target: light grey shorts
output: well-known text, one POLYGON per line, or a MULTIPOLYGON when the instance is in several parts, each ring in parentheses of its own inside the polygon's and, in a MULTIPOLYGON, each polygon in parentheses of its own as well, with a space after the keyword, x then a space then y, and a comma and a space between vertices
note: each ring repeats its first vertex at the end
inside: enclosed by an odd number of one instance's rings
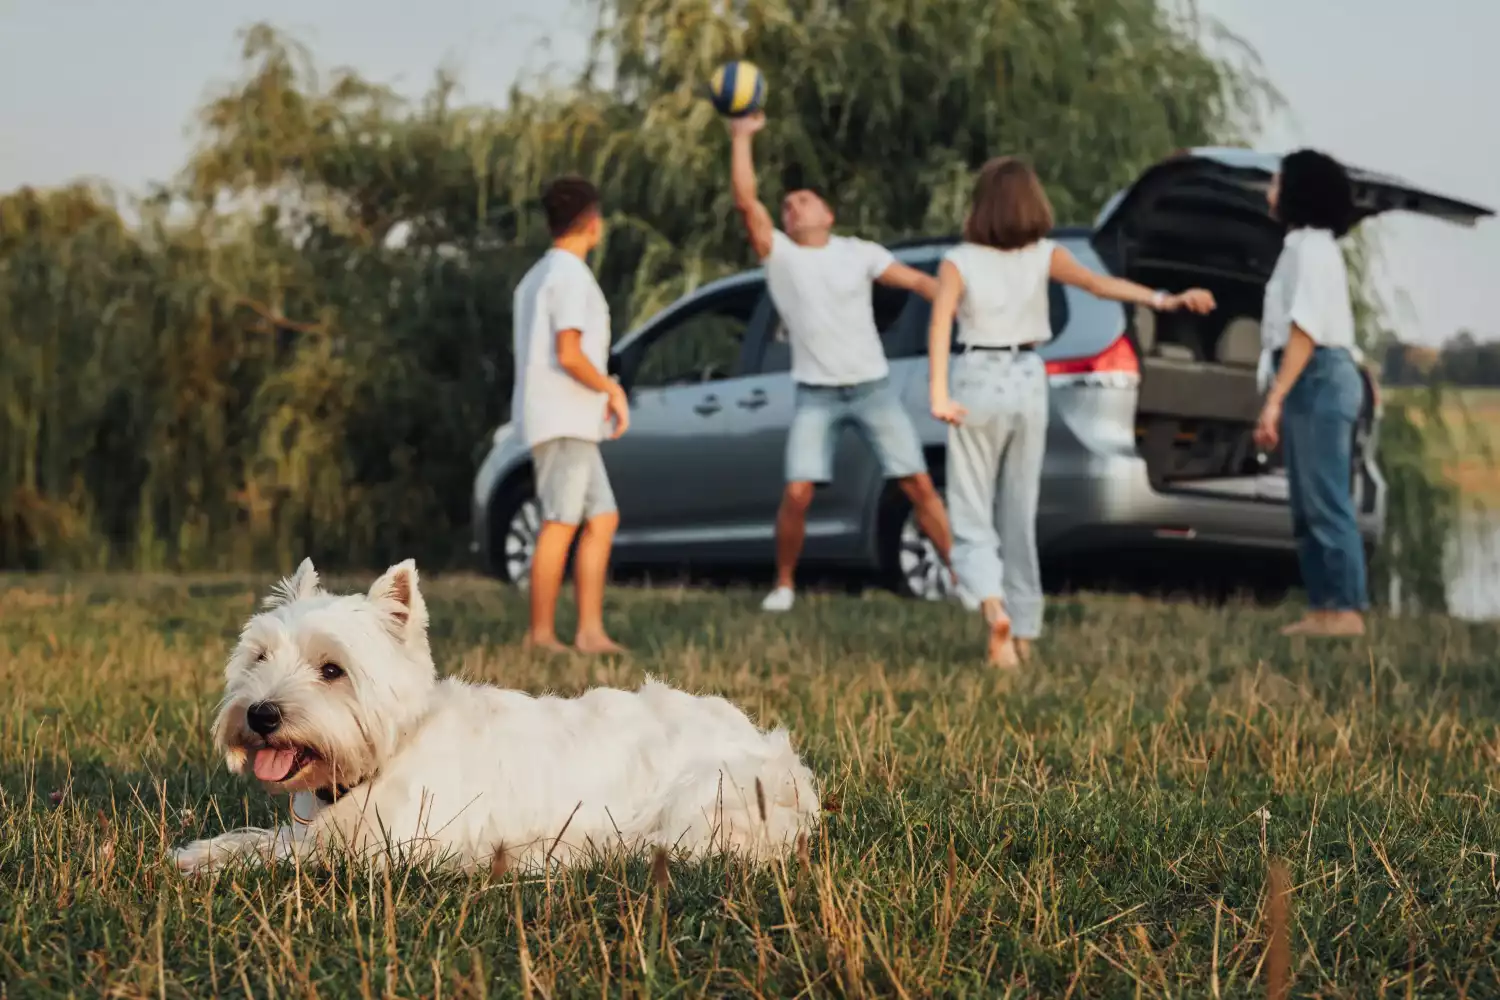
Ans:
POLYGON ((598 443, 574 438, 557 438, 539 443, 532 448, 536 493, 541 506, 543 520, 575 526, 596 517, 617 512, 617 507, 598 443))

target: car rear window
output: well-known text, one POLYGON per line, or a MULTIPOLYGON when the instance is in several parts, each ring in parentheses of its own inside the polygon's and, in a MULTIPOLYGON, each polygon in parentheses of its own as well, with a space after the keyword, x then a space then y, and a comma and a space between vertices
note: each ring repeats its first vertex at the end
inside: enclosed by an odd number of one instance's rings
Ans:
MULTIPOLYGON (((909 299, 908 307, 890 329, 882 331, 887 357, 891 359, 926 356, 928 348, 928 331, 931 315, 931 305, 920 296, 909 293, 900 293, 909 299)), ((1049 310, 1049 324, 1055 337, 1060 336, 1071 320, 1071 307, 1065 290, 1058 282, 1049 282, 1048 292, 1049 310)), ((934 275, 939 261, 934 259, 923 263, 912 263, 918 269, 934 275)), ((959 336, 959 322, 954 322, 954 339, 959 336)))
MULTIPOLYGON (((893 330, 906 327, 906 315, 912 299, 925 306, 925 301, 907 291, 876 284, 872 286, 872 307, 877 329, 886 345, 888 358, 897 356, 889 353, 893 330)), ((767 374, 790 370, 790 350, 786 330, 772 303, 771 310, 772 336, 763 351, 759 371, 767 374)))

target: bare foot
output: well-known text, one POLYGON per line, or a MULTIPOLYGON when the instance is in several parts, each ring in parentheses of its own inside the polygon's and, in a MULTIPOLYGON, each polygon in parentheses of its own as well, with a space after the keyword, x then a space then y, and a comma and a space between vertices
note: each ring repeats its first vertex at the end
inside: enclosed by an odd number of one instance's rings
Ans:
POLYGON ((997 642, 992 631, 988 649, 988 662, 994 667, 1005 670, 1011 670, 1019 668, 1021 663, 1014 641, 1008 638, 1002 641, 997 642))
POLYGON ((1365 634, 1365 625, 1363 617, 1358 611, 1340 611, 1326 614, 1319 624, 1319 628, 1306 634, 1318 637, 1357 637, 1365 634))
POLYGON ((1302 619, 1286 626, 1279 631, 1282 636, 1304 636, 1318 634, 1323 625, 1325 614, 1319 611, 1308 611, 1302 619))
POLYGON ((1005 669, 1012 669, 1019 666, 1019 658, 1012 634, 1011 620, 998 600, 989 599, 983 602, 982 607, 989 630, 987 649, 987 659, 990 664, 1005 669))
POLYGON ((528 633, 523 640, 522 645, 524 649, 557 654, 570 652, 568 647, 564 644, 553 634, 534 634, 528 633))
POLYGON ((591 655, 622 655, 628 652, 626 648, 615 642, 605 634, 601 633, 589 634, 580 633, 576 638, 574 647, 578 652, 591 655))

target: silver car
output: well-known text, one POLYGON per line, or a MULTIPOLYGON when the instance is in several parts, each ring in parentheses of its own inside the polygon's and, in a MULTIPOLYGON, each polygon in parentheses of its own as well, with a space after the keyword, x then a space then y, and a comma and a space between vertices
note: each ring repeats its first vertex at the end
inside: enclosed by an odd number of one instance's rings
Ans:
MULTIPOLYGON (((1281 247, 1283 231, 1267 214, 1264 192, 1280 158, 1241 149, 1198 149, 1162 161, 1109 201, 1091 228, 1063 228, 1053 235, 1087 266, 1161 288, 1208 287, 1219 305, 1209 316, 1131 310, 1054 283, 1050 295, 1053 340, 1040 350, 1049 371, 1051 415, 1037 530, 1043 558, 1126 547, 1218 546, 1242 550, 1292 549, 1286 478, 1278 456, 1262 454, 1251 441, 1261 399, 1255 381, 1263 291, 1281 247)), ((621 513, 614 563, 646 568, 768 566, 773 563, 774 525, 783 486, 783 451, 794 406, 788 343, 758 268, 706 285, 643 323, 614 346, 609 367, 631 395, 630 432, 602 448, 621 513)), ((809 513, 803 563, 878 573, 900 593, 928 600, 948 597, 948 579, 900 492, 887 483, 865 441, 851 428, 838 445, 834 481, 820 490, 809 513)), ((499 428, 473 483, 473 548, 488 572, 524 587, 540 522, 527 450, 507 424, 499 428)), ((919 430, 934 479, 942 486, 946 430, 927 412, 927 303, 916 295, 873 286, 873 306, 895 384, 919 430)), ((1387 176, 1351 169, 1362 217, 1400 208, 1471 226, 1492 210, 1426 192, 1387 176)), ((1379 538, 1385 517, 1385 487, 1374 460, 1380 396, 1367 372, 1366 408, 1358 428, 1351 485, 1367 545, 1379 538)), ((933 274, 952 238, 933 238, 892 246, 900 260, 933 274)))

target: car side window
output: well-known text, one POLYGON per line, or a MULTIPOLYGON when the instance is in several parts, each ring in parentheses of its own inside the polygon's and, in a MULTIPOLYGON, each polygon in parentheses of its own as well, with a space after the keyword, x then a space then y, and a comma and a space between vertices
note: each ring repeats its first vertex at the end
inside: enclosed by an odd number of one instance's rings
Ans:
MULTIPOLYGON (((896 343, 905 339, 903 332, 910 327, 908 318, 915 304, 927 305, 920 296, 902 289, 872 283, 871 306, 877 329, 889 359, 904 356, 896 343)), ((772 303, 770 320, 770 334, 762 350, 759 366, 755 369, 764 375, 790 371, 790 348, 787 330, 772 303)), ((930 274, 934 272, 935 264, 912 265, 930 274)))
POLYGON ((1061 284, 1055 281, 1049 281, 1048 288, 1049 310, 1049 325, 1054 338, 1061 336, 1071 320, 1071 307, 1066 290, 1061 284))
POLYGON ((691 305, 652 334, 637 361, 631 381, 631 388, 662 388, 718 381, 735 375, 740 361, 745 336, 763 291, 760 285, 748 285, 709 296, 691 305))
MULTIPOLYGON (((931 315, 931 304, 917 296, 912 296, 916 300, 901 324, 903 335, 899 337, 900 344, 887 342, 887 356, 893 359, 899 357, 925 357, 928 352, 928 331, 931 315)), ((1071 320, 1071 308, 1066 289, 1057 281, 1048 281, 1049 324, 1054 338, 1061 336, 1071 320)), ((953 326, 953 342, 958 342, 961 323, 955 318, 953 326)))

